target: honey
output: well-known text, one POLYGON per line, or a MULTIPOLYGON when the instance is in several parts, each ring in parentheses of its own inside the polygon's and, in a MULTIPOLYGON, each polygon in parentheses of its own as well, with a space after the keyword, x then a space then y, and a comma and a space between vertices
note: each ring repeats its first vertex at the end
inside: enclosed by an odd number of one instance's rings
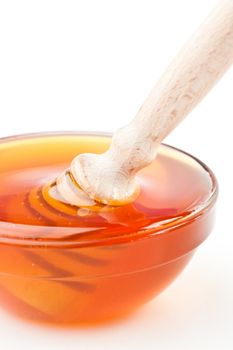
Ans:
POLYGON ((140 193, 133 203, 118 207, 99 205, 81 208, 57 201, 47 195, 46 189, 69 165, 71 160, 79 153, 102 153, 108 148, 110 141, 109 136, 67 133, 33 135, 4 139, 0 145, 0 305, 22 317, 37 321, 50 322, 59 324, 97 322, 127 314, 151 299, 165 288, 186 265, 196 248, 209 234, 213 220, 213 206, 216 196, 216 183, 212 173, 200 162, 180 151, 164 145, 161 146, 156 160, 149 166, 138 173, 137 180, 140 187, 140 193))

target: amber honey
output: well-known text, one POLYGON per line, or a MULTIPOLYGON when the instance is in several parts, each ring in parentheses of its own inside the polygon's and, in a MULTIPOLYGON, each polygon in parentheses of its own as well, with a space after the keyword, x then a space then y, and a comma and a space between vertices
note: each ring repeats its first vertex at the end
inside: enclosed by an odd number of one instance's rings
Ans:
POLYGON ((106 150, 110 142, 109 136, 78 134, 73 133, 61 134, 49 134, 33 135, 4 139, 0 145, 0 305, 23 317, 38 321, 66 324, 96 322, 127 314, 151 299, 165 288, 186 265, 196 248, 209 234, 213 220, 213 206, 216 196, 216 183, 213 175, 208 168, 192 157, 180 151, 164 145, 160 149, 157 159, 148 167, 139 172, 137 178, 140 188, 140 194, 133 203, 120 207, 101 206, 80 208, 55 201, 44 194, 44 188, 69 166, 70 162, 77 154, 85 152, 100 153, 106 150))

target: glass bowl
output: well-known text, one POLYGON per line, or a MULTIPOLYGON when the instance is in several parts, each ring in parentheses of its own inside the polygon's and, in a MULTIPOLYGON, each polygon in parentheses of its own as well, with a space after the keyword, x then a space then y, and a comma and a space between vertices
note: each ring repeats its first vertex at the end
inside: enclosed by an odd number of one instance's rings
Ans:
POLYGON ((68 166, 72 158, 79 152, 87 152, 100 153, 107 149, 112 136, 104 133, 57 132, 31 134, 2 138, 0 142, 0 178, 1 182, 0 203, 0 305, 18 316, 35 321, 63 324, 81 324, 101 322, 128 314, 152 299, 167 287, 179 274, 187 264, 197 248, 208 237, 214 222, 214 210, 217 194, 217 185, 215 177, 209 168, 197 159, 182 151, 166 145, 161 145, 155 164, 141 171, 138 178, 142 186, 142 196, 134 203, 125 207, 101 209, 93 212, 86 208, 80 210, 73 207, 67 215, 64 208, 59 212, 43 199, 40 192, 43 184, 53 179, 68 166))

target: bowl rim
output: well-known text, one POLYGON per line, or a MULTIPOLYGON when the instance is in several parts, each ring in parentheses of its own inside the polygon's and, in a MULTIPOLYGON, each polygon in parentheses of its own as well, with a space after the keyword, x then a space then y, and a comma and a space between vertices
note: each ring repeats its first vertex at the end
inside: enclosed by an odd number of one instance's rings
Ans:
MULTIPOLYGON (((133 233, 126 233, 122 235, 109 237, 96 240, 78 241, 50 240, 26 239, 23 237, 16 238, 15 236, 5 235, 7 236, 2 235, 1 229, 4 225, 8 227, 12 226, 12 230, 17 227, 48 228, 51 226, 41 225, 35 225, 15 223, 0 220, 0 244, 36 247, 68 247, 72 248, 79 247, 86 247, 110 245, 110 244, 115 245, 135 241, 139 239, 148 238, 155 235, 160 235, 166 232, 170 231, 195 220, 214 206, 218 195, 218 182, 212 170, 203 162, 191 154, 176 147, 163 143, 162 145, 185 155, 197 162, 209 176, 212 182, 212 189, 209 197, 191 212, 181 217, 176 218, 170 222, 166 223, 162 226, 158 226, 163 221, 158 221, 157 228, 147 228, 146 226, 133 233)), ((64 131, 46 131, 17 134, 15 135, 0 137, 0 145, 11 141, 24 140, 34 138, 60 136, 89 136, 106 137, 111 138, 113 134, 111 132, 91 131, 66 130, 64 131)))

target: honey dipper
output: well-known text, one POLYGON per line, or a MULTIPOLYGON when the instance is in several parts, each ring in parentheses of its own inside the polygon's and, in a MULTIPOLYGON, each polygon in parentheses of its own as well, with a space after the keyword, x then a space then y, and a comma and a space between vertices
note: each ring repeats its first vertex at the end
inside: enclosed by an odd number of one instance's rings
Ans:
POLYGON ((111 145, 105 153, 99 154, 80 154, 71 161, 70 168, 58 177, 55 183, 47 188, 45 195, 76 206, 91 206, 99 203, 113 205, 123 205, 132 201, 137 195, 139 190, 135 178, 136 173, 142 168, 148 165, 155 159, 158 147, 162 141, 177 125, 198 103, 208 92, 230 66, 233 61, 233 0, 221 1, 183 48, 176 57, 151 92, 133 120, 126 126, 120 129, 114 134, 111 145))

